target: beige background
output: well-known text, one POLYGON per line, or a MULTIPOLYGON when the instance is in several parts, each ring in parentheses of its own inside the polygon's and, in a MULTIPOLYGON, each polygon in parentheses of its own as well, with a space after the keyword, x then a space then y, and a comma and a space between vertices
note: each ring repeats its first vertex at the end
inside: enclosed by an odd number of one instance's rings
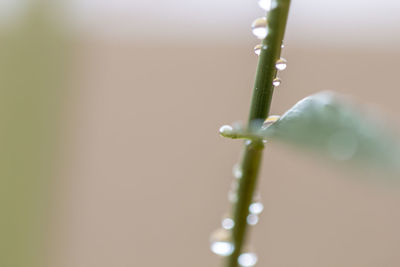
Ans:
MULTIPOLYGON (((92 40, 82 40, 76 46, 73 90, 67 100, 64 131, 61 176, 56 196, 50 245, 50 265, 59 267, 204 266, 218 266, 220 259, 209 251, 209 233, 219 226, 221 216, 230 208, 226 195, 230 187, 232 166, 239 158, 242 142, 223 139, 217 135, 218 127, 223 124, 246 119, 256 63, 250 42, 245 45, 181 44, 141 44, 136 41, 119 42, 92 40)), ((400 265, 400 210, 400 188, 393 184, 355 179, 357 174, 314 158, 309 154, 278 144, 267 145, 259 187, 265 206, 260 222, 252 231, 252 242, 259 257, 259 266, 288 267, 395 267, 400 265)), ((311 44, 304 46, 288 43, 283 53, 290 65, 281 75, 283 82, 274 95, 272 114, 280 114, 301 98, 319 90, 329 89, 348 94, 385 112, 392 121, 399 123, 398 63, 400 59, 399 51, 363 50, 357 47, 339 48, 311 44)))
MULTIPOLYGON (((70 82, 64 101, 59 140, 56 174, 53 185, 47 229, 47 267, 130 267, 135 266, 196 267, 218 267, 221 260, 209 251, 209 234, 219 226, 222 215, 231 209, 226 197, 232 180, 231 168, 239 159, 242 147, 241 141, 222 139, 217 132, 221 125, 247 118, 257 58, 252 51, 257 42, 250 32, 250 24, 257 17, 265 15, 254 0, 184 0, 149 1, 133 0, 44 0, 56 8, 52 17, 63 19, 74 44, 71 59, 71 73, 65 72, 70 82)), ((259 224, 252 228, 251 242, 259 257, 258 266, 274 267, 400 267, 400 188, 399 183, 385 181, 383 176, 370 179, 371 173, 353 170, 324 161, 311 154, 276 143, 269 143, 265 151, 259 186, 265 208, 259 224)), ((349 95, 383 114, 381 118, 390 121, 395 129, 400 124, 399 89, 400 0, 369 1, 359 0, 346 1, 292 0, 283 56, 289 61, 288 69, 280 74, 283 82, 274 95, 271 114, 281 114, 301 98, 321 90, 332 90, 349 95)), ((25 10, 33 0, 1 0, 0 5, 0 29, 7 29, 22 18, 25 10)), ((37 69, 47 65, 40 61, 31 62, 37 69)))

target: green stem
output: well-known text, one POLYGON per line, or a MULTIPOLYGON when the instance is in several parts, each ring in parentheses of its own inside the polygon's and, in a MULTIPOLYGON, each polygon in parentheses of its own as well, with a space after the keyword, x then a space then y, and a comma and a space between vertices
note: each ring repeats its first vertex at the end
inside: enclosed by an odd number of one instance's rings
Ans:
MULTIPOLYGON (((274 87, 272 83, 276 75, 276 62, 280 57, 282 41, 284 36, 290 3, 290 0, 272 0, 272 8, 268 15, 268 35, 263 41, 258 63, 254 88, 248 123, 248 128, 252 130, 260 127, 269 114, 274 87)), ((262 158, 262 154, 264 146, 262 140, 253 140, 247 141, 244 150, 243 158, 241 163, 242 173, 242 177, 239 183, 237 202, 233 210, 233 217, 235 222, 235 226, 232 231, 232 237, 235 248, 232 254, 228 257, 226 267, 238 267, 238 258, 242 250, 246 237, 248 209, 252 201, 262 158)))

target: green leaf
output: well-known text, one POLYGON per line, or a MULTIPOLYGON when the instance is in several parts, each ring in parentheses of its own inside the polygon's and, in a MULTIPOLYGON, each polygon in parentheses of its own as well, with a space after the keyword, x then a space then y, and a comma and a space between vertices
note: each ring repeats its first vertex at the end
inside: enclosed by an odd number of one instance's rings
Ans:
POLYGON ((315 150, 331 159, 352 163, 363 164, 370 166, 383 168, 390 171, 394 170, 399 171, 400 157, 400 150, 398 142, 385 125, 382 120, 364 111, 356 109, 351 103, 343 97, 329 91, 325 91, 305 98, 300 101, 283 115, 279 120, 262 131, 262 135, 270 140, 276 139, 303 147, 308 149, 315 150))

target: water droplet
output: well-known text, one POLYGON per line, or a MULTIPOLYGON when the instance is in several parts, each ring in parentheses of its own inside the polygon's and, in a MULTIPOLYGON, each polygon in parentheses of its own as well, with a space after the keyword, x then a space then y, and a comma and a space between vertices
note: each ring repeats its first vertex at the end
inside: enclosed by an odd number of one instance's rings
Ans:
POLYGON ((285 46, 282 42, 281 47, 282 50, 285 46))
POLYGON ((261 54, 261 50, 266 50, 267 48, 267 46, 262 44, 259 44, 255 46, 254 49, 255 54, 259 56, 261 54))
POLYGON ((253 226, 257 224, 259 220, 259 217, 255 214, 249 214, 247 217, 247 222, 248 224, 253 226))
POLYGON ((280 118, 280 116, 278 115, 271 115, 263 122, 266 123, 273 123, 279 120, 280 118))
POLYGON ((255 253, 245 252, 247 253, 242 253, 238 258, 238 262, 240 266, 245 267, 251 267, 255 265, 257 263, 258 259, 257 255, 255 253))
POLYGON ((227 256, 231 255, 234 249, 234 247, 232 243, 230 242, 224 242, 216 241, 218 242, 213 242, 210 247, 212 252, 218 255, 223 256, 227 256))
POLYGON ((233 127, 229 125, 222 125, 224 126, 220 127, 219 132, 221 135, 225 135, 229 134, 228 135, 232 133, 233 131, 233 127))
POLYGON ((274 9, 278 7, 278 1, 271 1, 271 5, 270 10, 274 9))
POLYGON ((242 178, 243 172, 241 167, 240 164, 235 164, 232 171, 233 172, 233 176, 238 179, 242 178))
POLYGON ((223 219, 221 224, 223 228, 227 230, 231 230, 234 226, 234 222, 232 218, 228 217, 227 217, 223 219))
POLYGON ((228 194, 228 200, 232 203, 233 203, 237 202, 238 198, 238 196, 236 192, 231 190, 230 190, 228 194))
POLYGON ((252 214, 258 215, 259 214, 263 211, 264 207, 262 203, 260 202, 254 202, 256 203, 252 203, 249 207, 249 212, 252 214))
POLYGON ((210 246, 211 251, 216 254, 222 256, 228 256, 232 254, 234 250, 234 246, 232 242, 231 241, 231 236, 230 232, 225 229, 220 228, 213 232, 210 238, 211 245, 210 246))
POLYGON ((262 126, 263 129, 264 127, 264 129, 268 127, 280 119, 280 116, 278 115, 272 115, 268 117, 264 122, 262 126))
POLYGON ((267 22, 266 17, 262 17, 255 20, 253 22, 251 26, 253 34, 259 39, 264 39, 267 35, 268 30, 267 29, 267 22))
POLYGON ((276 87, 280 85, 281 83, 281 79, 279 78, 275 78, 272 83, 274 87, 275 86, 276 87))
POLYGON ((276 69, 280 71, 285 70, 287 66, 287 62, 286 59, 282 58, 281 57, 278 61, 277 59, 276 66, 275 64, 276 69))
POLYGON ((271 0, 259 0, 258 3, 259 6, 263 9, 267 11, 269 11, 271 8, 271 0))
POLYGON ((254 51, 256 55, 260 55, 261 51, 262 44, 259 44, 254 47, 254 51))

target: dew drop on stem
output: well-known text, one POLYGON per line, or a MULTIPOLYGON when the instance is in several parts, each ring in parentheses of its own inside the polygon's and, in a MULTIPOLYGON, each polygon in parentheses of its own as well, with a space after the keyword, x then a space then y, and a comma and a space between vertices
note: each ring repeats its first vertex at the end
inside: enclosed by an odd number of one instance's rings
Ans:
POLYGON ((287 60, 283 58, 281 58, 277 60, 275 66, 277 70, 281 71, 286 69, 287 65, 287 60))
POLYGON ((267 48, 267 46, 262 44, 259 44, 255 46, 254 49, 255 54, 259 56, 261 54, 261 50, 266 50, 267 48))
POLYGON ((227 134, 231 134, 233 131, 233 127, 229 125, 222 125, 224 126, 220 127, 219 132, 222 135, 227 134))
POLYGON ((259 44, 255 46, 254 49, 255 54, 259 56, 261 52, 262 44, 259 44))
POLYGON ((223 228, 227 230, 231 230, 234 226, 235 225, 234 220, 229 216, 227 216, 223 218, 221 223, 222 227, 223 228))
POLYGON ((261 214, 262 210, 263 212, 264 207, 262 203, 260 202, 256 202, 252 203, 249 207, 249 212, 252 214, 257 215, 261 214))
POLYGON ((251 252, 244 252, 246 253, 242 253, 238 258, 238 264, 242 267, 250 267, 255 266, 258 260, 258 258, 256 254, 251 252))
POLYGON ((227 229, 220 228, 213 232, 210 238, 210 248, 212 252, 220 256, 228 256, 232 254, 234 250, 234 244, 232 243, 230 231, 226 230, 227 229))
POLYGON ((281 79, 279 78, 275 78, 272 83, 274 85, 272 86, 278 87, 281 83, 281 79))
POLYGON ((256 18, 258 19, 254 20, 251 26, 252 30, 252 33, 259 39, 264 39, 267 35, 268 32, 267 27, 267 22, 266 17, 262 17, 260 18, 256 18))
POLYGON ((234 180, 231 185, 231 189, 229 191, 228 196, 228 200, 232 203, 236 203, 238 199, 237 191, 238 185, 238 184, 236 180, 234 180))
POLYGON ((263 9, 266 11, 269 11, 271 8, 271 0, 258 0, 258 5, 263 9))
POLYGON ((238 197, 236 193, 237 192, 233 192, 231 190, 228 194, 228 198, 229 202, 234 203, 236 203, 238 199, 238 197))
POLYGON ((258 223, 259 219, 258 215, 254 214, 249 214, 247 217, 247 223, 252 226, 256 225, 258 223))
POLYGON ((243 174, 242 168, 241 168, 240 164, 235 164, 232 170, 233 176, 237 179, 238 179, 242 178, 243 174))
POLYGON ((270 115, 263 123, 262 128, 264 129, 268 127, 276 122, 280 119, 280 116, 278 115, 270 115))

